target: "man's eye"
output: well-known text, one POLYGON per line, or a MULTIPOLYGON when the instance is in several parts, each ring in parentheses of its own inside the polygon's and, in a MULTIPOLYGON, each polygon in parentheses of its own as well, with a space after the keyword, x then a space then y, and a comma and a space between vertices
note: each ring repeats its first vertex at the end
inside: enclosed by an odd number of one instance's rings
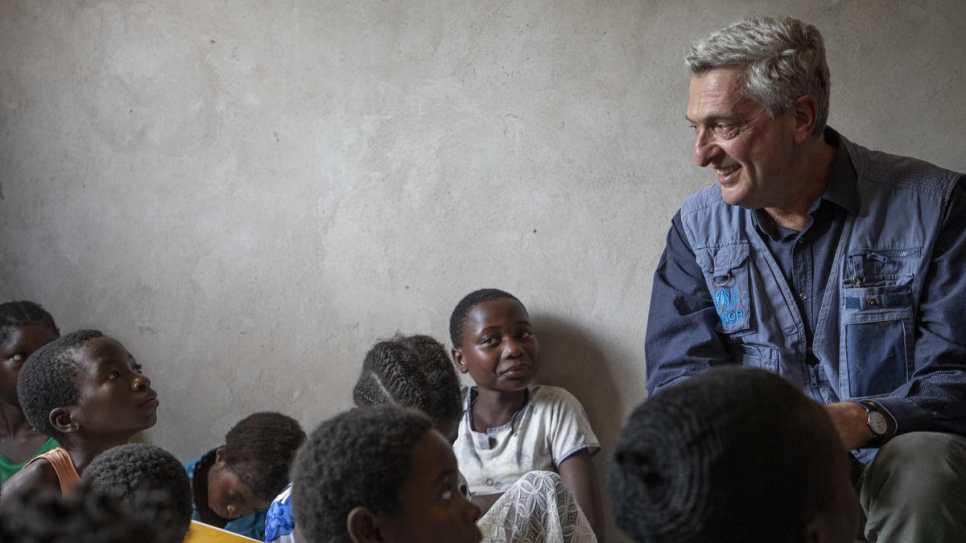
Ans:
POLYGON ((143 375, 143 366, 140 364, 135 364, 134 369, 138 374, 143 375))
POLYGON ((19 362, 23 362, 24 361, 28 358, 26 354, 24 353, 15 353, 12 357, 11 355, 11 360, 19 362))
POLYGON ((451 500, 453 496, 453 493, 451 489, 445 489, 441 494, 441 499, 447 500, 451 500))
POLYGON ((716 135, 722 138, 729 139, 737 135, 738 131, 738 126, 733 124, 723 123, 723 124, 714 125, 713 129, 716 135))
POLYGON ((520 338, 525 339, 531 338, 533 334, 532 331, 524 331, 520 333, 520 338))
POLYGON ((117 379, 121 376, 119 372, 115 370, 116 371, 111 371, 109 375, 108 374, 108 379, 112 380, 116 380, 117 379))

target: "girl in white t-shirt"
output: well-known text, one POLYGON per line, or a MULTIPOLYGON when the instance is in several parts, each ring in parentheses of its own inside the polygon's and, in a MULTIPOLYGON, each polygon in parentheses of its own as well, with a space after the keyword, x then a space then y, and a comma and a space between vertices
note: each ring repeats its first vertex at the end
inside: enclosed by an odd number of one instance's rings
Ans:
POLYGON ((516 297, 498 289, 482 289, 467 295, 454 309, 450 322, 453 358, 458 370, 471 376, 477 385, 463 391, 464 411, 454 448, 461 471, 467 479, 473 500, 485 512, 515 482, 526 473, 537 470, 555 471, 570 490, 593 527, 599 541, 603 541, 603 519, 598 479, 591 458, 600 448, 583 408, 568 391, 555 387, 531 385, 539 366, 539 345, 526 309, 516 297))

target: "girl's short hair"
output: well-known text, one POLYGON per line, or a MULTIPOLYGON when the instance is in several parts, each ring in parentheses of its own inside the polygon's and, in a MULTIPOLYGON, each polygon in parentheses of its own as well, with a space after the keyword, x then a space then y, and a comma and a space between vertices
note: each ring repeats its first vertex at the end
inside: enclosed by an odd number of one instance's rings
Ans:
POLYGON ((412 450, 415 443, 433 427, 431 421, 418 411, 386 405, 348 411, 322 423, 309 437, 308 441, 296 458, 292 473, 293 477, 292 504, 299 531, 308 541, 323 541, 335 543, 350 543, 346 525, 347 518, 353 507, 362 506, 377 514, 392 514, 400 508, 400 490, 409 475, 412 464, 412 450))
POLYGON ((289 472, 298 449, 306 441, 306 435, 298 422, 293 418, 277 412, 258 412, 244 418, 231 428, 226 435, 223 456, 226 466, 239 477, 240 481, 249 487, 255 497, 270 500, 279 494, 289 482, 289 472))
POLYGON ((33 325, 43 326, 53 331, 56 336, 61 335, 52 316, 45 309, 35 302, 27 301, 11 301, 0 304, 0 341, 4 341, 9 333, 9 328, 33 325))
POLYGON ((82 344, 92 339, 104 336, 99 330, 80 330, 63 336, 45 345, 30 355, 22 367, 17 380, 17 393, 25 418, 32 427, 64 444, 65 436, 52 425, 49 419, 51 411, 57 408, 76 405, 78 401, 78 393, 76 379, 80 368, 78 357, 82 344))
POLYGON ((450 338, 454 347, 462 347, 462 335, 464 330, 467 317, 471 309, 477 305, 490 301, 500 299, 512 299, 523 305, 521 301, 511 294, 502 290, 491 288, 487 288, 473 291, 458 302, 451 315, 450 320, 450 338))

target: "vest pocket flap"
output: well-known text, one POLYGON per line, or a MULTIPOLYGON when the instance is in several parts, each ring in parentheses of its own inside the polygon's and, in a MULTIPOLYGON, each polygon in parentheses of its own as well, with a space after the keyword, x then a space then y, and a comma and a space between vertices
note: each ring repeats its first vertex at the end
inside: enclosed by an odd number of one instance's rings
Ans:
POLYGON ((719 246, 706 247, 695 251, 696 255, 696 260, 699 265, 705 272, 709 274, 726 276, 729 271, 739 267, 747 260, 750 250, 747 241, 734 244, 719 246))
POLYGON ((911 283, 919 264, 921 249, 917 247, 894 249, 872 249, 852 252, 847 256, 846 273, 846 281, 848 286, 857 287, 891 285, 902 285, 911 283))

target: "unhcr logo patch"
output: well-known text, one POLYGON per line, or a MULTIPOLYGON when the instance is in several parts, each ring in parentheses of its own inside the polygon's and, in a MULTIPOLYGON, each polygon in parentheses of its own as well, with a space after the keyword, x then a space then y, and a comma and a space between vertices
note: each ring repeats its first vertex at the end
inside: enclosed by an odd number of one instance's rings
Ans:
POLYGON ((733 289, 719 288, 714 295, 714 300, 717 312, 722 324, 726 328, 733 328, 743 322, 745 318, 745 312, 738 308, 740 298, 737 289, 733 289))

